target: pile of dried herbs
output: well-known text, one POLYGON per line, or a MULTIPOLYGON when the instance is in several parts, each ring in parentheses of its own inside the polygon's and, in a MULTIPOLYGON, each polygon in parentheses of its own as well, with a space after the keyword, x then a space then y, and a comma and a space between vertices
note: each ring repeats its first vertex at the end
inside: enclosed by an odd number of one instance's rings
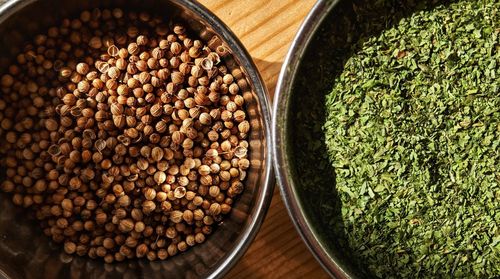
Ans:
POLYGON ((500 147, 500 2, 496 0, 462 0, 439 5, 413 13, 376 35, 352 45, 353 54, 346 62, 342 73, 335 78, 333 89, 326 99, 327 118, 323 126, 324 138, 330 162, 336 174, 336 191, 341 204, 342 229, 350 248, 373 276, 388 278, 494 278, 500 276, 500 147))

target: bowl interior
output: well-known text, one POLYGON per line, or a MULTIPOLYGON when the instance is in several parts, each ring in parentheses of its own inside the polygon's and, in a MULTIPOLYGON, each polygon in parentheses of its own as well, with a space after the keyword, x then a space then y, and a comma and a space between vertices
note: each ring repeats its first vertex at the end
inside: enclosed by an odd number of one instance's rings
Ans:
POLYGON ((246 86, 242 87, 251 126, 249 138, 251 167, 247 173, 244 191, 235 203, 232 211, 208 238, 206 242, 168 260, 152 262, 137 260, 114 264, 105 264, 100 261, 65 255, 60 246, 52 244, 43 234, 29 213, 13 206, 8 195, 0 193, 0 277, 13 278, 106 278, 209 278, 222 276, 244 252, 255 235, 262 221, 270 200, 273 185, 267 145, 269 138, 268 128, 269 116, 266 91, 253 63, 247 53, 231 32, 218 19, 199 4, 193 1, 167 0, 145 1, 136 0, 74 1, 49 0, 45 1, 28 0, 24 1, 11 1, 0 7, 0 33, 4 38, 0 43, 0 73, 4 72, 13 54, 18 53, 26 40, 56 24, 65 17, 77 17, 82 10, 95 8, 118 7, 128 11, 147 11, 165 18, 166 22, 183 22, 191 28, 192 36, 198 37, 206 41, 215 40, 224 45, 230 50, 230 55, 224 60, 231 70, 238 66, 242 69, 246 86))
MULTIPOLYGON (((378 34, 390 25, 397 23, 400 19, 424 8, 416 0, 414 4, 407 4, 399 10, 391 10, 391 5, 382 1, 358 0, 352 1, 331 2, 332 7, 313 35, 311 40, 307 45, 294 74, 285 119, 287 133, 285 137, 286 149, 285 159, 290 164, 291 184, 307 223, 312 224, 310 229, 328 255, 330 261, 334 262, 352 278, 368 278, 372 276, 364 268, 362 262, 348 246, 341 214, 341 203, 335 188, 335 170, 328 161, 322 126, 326 122, 325 97, 333 87, 333 81, 342 71, 346 61, 363 41, 378 34)), ((337 273, 331 270, 332 274, 337 273)), ((334 265, 324 265, 330 267, 334 265)))

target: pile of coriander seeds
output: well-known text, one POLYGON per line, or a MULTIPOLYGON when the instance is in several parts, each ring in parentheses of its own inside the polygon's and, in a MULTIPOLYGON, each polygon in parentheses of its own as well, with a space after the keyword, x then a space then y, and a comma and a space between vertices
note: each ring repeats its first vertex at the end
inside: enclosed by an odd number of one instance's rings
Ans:
POLYGON ((165 259, 204 241, 214 228, 231 210, 234 200, 244 189, 244 182, 250 162, 247 158, 249 145, 247 139, 250 127, 245 110, 243 91, 246 82, 240 69, 228 69, 224 62, 224 51, 218 52, 204 42, 190 36, 186 26, 170 23, 146 13, 126 13, 119 9, 83 11, 78 18, 64 20, 25 46, 0 79, 0 147, 1 167, 5 172, 1 190, 10 193, 14 204, 31 209, 40 223, 44 233, 57 243, 63 243, 65 253, 104 259, 108 263, 132 258, 165 259))

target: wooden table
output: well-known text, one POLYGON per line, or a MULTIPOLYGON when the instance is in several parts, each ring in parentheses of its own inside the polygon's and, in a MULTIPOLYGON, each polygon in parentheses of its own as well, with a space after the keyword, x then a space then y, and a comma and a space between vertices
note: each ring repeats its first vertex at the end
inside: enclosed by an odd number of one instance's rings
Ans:
MULTIPOLYGON (((224 21, 240 39, 250 53, 262 76, 272 98, 282 63, 292 41, 301 23, 314 4, 315 0, 199 0, 208 8, 224 21)), ((300 238, 289 218, 276 186, 270 207, 263 225, 254 241, 246 253, 226 277, 230 278, 328 278, 327 274, 321 268, 300 238)))

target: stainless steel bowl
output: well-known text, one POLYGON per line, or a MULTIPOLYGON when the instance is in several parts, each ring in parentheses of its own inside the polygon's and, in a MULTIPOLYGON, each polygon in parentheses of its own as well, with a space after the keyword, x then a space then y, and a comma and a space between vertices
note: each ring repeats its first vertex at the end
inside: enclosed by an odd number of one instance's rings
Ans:
POLYGON ((274 100, 273 115, 273 159, 282 196, 288 211, 297 229, 311 251, 329 274, 338 278, 371 278, 376 276, 367 270, 360 253, 350 248, 342 214, 342 202, 337 192, 335 171, 327 155, 328 150, 322 129, 326 120, 326 96, 334 86, 334 82, 342 72, 346 62, 370 37, 378 37, 385 30, 402 18, 425 8, 419 1, 409 1, 413 4, 395 9, 393 1, 353 0, 318 0, 303 24, 290 49, 280 74, 274 100))
MULTIPOLYGON (((298 94, 310 94, 297 88, 297 76, 307 77, 314 86, 321 80, 320 73, 314 69, 310 71, 304 69, 305 64, 312 64, 318 68, 325 67, 324 63, 327 57, 315 56, 311 51, 312 45, 320 45, 319 48, 328 49, 328 44, 320 41, 320 32, 326 34, 331 31, 325 26, 336 19, 330 14, 341 1, 337 0, 318 0, 313 8, 301 26, 295 38, 283 64, 274 96, 274 101, 272 127, 273 131, 273 153, 275 169, 283 200, 296 228, 304 241, 313 254, 330 276, 338 278, 349 278, 356 277, 356 273, 345 256, 332 244, 335 240, 328 239, 326 230, 321 225, 317 212, 313 212, 311 203, 307 201, 299 177, 301 172, 295 161, 293 142, 294 132, 292 122, 295 118, 297 106, 307 106, 307 103, 295 104, 298 94)), ((318 95, 311 95, 310 98, 318 98, 318 95)), ((327 90, 332 87, 327 86, 321 90, 327 90)), ((319 158, 322 154, 315 154, 319 158)))
POLYGON ((251 133, 249 137, 251 169, 247 172, 246 189, 236 202, 232 212, 205 242, 181 254, 163 261, 150 262, 138 260, 114 264, 105 264, 101 261, 69 256, 63 253, 61 247, 50 242, 43 234, 29 214, 11 204, 7 195, 0 194, 0 278, 206 278, 219 278, 229 271, 244 253, 255 236, 263 220, 271 199, 274 185, 274 177, 272 171, 270 143, 270 115, 267 92, 262 80, 249 54, 229 28, 203 6, 194 0, 101 0, 78 1, 50 0, 11 0, 0 6, 0 33, 2 37, 0 44, 0 73, 4 72, 13 54, 17 53, 25 41, 67 16, 77 16, 81 10, 99 7, 119 7, 125 10, 148 11, 162 16, 167 20, 174 19, 188 24, 197 36, 207 41, 213 39, 223 44, 230 50, 230 55, 224 60, 231 68, 240 67, 244 73, 247 86, 244 94, 251 126, 251 133))

